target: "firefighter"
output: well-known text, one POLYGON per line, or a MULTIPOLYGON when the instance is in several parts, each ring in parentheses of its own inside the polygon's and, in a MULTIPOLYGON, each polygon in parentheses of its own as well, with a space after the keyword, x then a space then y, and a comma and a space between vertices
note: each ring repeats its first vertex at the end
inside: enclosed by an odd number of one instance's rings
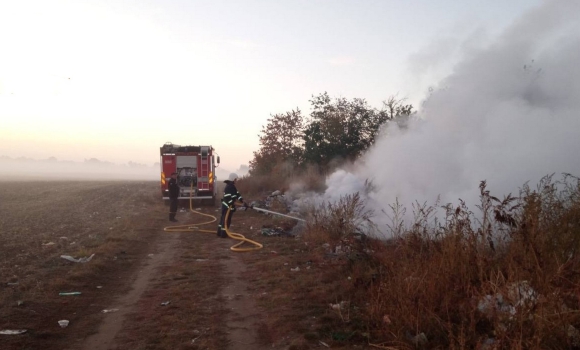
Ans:
POLYGON ((217 232, 217 236, 223 238, 228 238, 225 228, 229 228, 231 223, 232 216, 236 209, 236 201, 239 201, 245 207, 249 207, 244 201, 241 195, 236 188, 235 183, 238 177, 236 173, 231 173, 226 181, 225 179, 226 186, 224 190, 224 195, 221 203, 222 209, 222 213, 220 221, 218 227, 217 232), (227 223, 224 222, 228 209, 230 209, 230 213, 228 217, 227 223))
POLYGON ((169 220, 173 222, 179 221, 175 218, 177 212, 178 204, 178 199, 180 190, 179 186, 177 182, 177 172, 173 172, 169 181, 168 184, 169 195, 170 203, 169 220))

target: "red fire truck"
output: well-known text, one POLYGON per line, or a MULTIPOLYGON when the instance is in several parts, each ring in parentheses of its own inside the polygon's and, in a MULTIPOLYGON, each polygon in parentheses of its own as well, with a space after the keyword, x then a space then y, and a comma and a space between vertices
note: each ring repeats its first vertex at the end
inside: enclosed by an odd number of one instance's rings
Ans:
POLYGON ((199 199, 215 203, 217 192, 215 170, 220 162, 220 157, 214 158, 215 151, 212 146, 182 146, 167 142, 160 148, 161 180, 161 190, 163 199, 169 199, 168 188, 168 181, 173 172, 178 172, 177 181, 180 187, 180 192, 179 199, 199 199))

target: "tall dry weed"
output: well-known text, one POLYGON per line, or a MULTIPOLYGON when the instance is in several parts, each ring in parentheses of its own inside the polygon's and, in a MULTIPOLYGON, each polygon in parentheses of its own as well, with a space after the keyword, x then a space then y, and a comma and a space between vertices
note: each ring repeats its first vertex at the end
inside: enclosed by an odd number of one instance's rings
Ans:
POLYGON ((388 226, 390 239, 372 239, 361 233, 371 217, 358 195, 348 196, 333 204, 326 204, 314 213, 305 238, 315 245, 324 241, 342 245, 346 263, 339 266, 355 281, 345 292, 352 308, 362 310, 358 317, 370 342, 397 347, 467 349, 484 348, 491 349, 574 348, 580 345, 580 180, 567 174, 556 182, 551 175, 543 178, 534 190, 525 184, 517 197, 509 195, 501 199, 491 195, 483 181, 480 185, 480 203, 474 213, 461 200, 457 206, 445 205, 443 219, 434 216, 437 207, 417 203, 413 206, 414 224, 405 228, 402 220, 406 209, 395 203, 390 214, 391 222, 388 226))

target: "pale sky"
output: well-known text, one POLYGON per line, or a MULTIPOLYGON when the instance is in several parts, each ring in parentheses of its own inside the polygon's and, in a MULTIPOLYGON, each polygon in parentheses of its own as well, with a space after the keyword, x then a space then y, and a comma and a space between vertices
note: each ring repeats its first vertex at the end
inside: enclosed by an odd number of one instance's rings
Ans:
POLYGON ((257 135, 271 114, 282 113, 298 107, 308 114, 310 97, 326 91, 333 97, 365 98, 376 108, 391 95, 405 97, 417 107, 428 88, 450 73, 468 43, 479 42, 482 46, 541 0, 466 0, 444 1, 422 0, 360 0, 356 1, 322 0, 243 0, 217 1, 179 0, 52 1, 0 0, 0 156, 80 161, 93 158, 121 164, 131 161, 151 165, 159 160, 158 148, 168 140, 178 144, 213 145, 222 159, 222 167, 233 170, 248 162, 259 145, 257 135))

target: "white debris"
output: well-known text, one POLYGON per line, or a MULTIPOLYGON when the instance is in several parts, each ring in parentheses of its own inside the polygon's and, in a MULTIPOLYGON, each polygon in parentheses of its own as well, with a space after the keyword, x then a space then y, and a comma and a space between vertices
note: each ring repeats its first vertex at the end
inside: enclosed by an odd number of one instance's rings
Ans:
POLYGON ((115 312, 120 310, 118 309, 105 309, 100 312, 105 313, 110 313, 115 312))
POLYGON ((340 303, 333 304, 329 304, 330 308, 334 310, 340 310, 345 309, 348 304, 349 303, 345 301, 341 301, 340 303))
POLYGON ((71 256, 67 255, 61 255, 60 257, 64 259, 72 262, 83 263, 89 262, 94 256, 95 254, 90 255, 92 256, 76 259, 71 256))
POLYGON ((420 333, 413 337, 411 340, 416 347, 422 347, 426 344, 428 340, 425 334, 426 333, 420 333))
POLYGON ((17 335, 22 334, 27 332, 27 330, 11 330, 5 329, 7 330, 0 330, 0 335, 17 335))
POLYGON ((537 294, 535 290, 529 285, 528 281, 522 281, 513 283, 508 286, 508 299, 512 302, 515 307, 525 306, 527 305, 531 306, 535 304, 537 299, 537 294))
POLYGON ((294 268, 291 268, 291 271, 296 272, 300 271, 300 268, 298 267, 294 268))
POLYGON ((69 320, 59 320, 58 323, 62 328, 66 328, 69 324, 69 320))

